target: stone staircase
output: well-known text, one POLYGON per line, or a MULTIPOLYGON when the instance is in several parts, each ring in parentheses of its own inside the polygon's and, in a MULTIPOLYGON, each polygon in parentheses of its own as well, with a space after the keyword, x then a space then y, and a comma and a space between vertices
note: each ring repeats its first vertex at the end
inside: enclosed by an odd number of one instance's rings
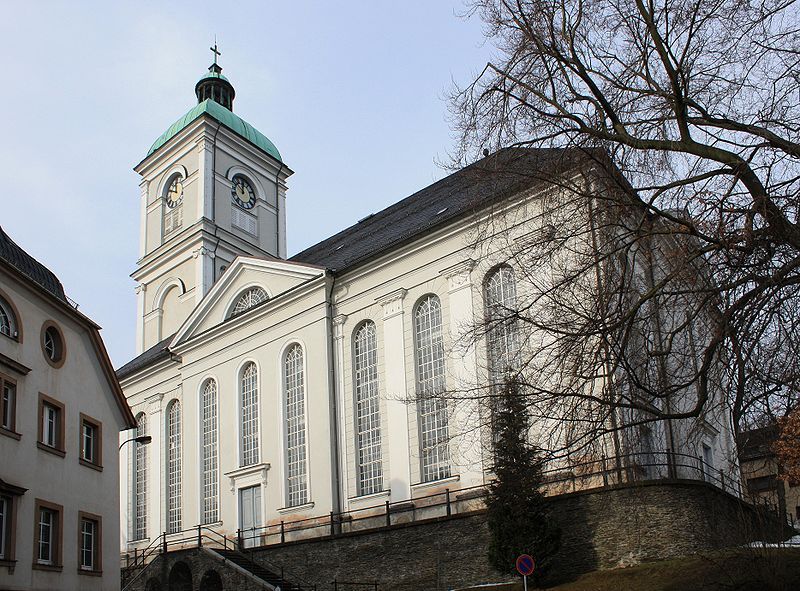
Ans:
POLYGON ((282 591, 313 591, 316 587, 312 585, 304 585, 289 581, 283 578, 283 573, 278 573, 262 564, 252 559, 244 553, 236 550, 215 548, 210 549, 210 550, 230 562, 273 587, 282 591))

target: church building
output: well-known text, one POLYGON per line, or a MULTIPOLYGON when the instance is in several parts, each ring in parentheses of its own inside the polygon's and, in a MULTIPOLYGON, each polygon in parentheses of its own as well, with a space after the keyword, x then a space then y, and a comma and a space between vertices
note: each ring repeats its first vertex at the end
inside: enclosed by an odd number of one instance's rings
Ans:
MULTIPOLYGON (((286 196, 292 171, 275 145, 234 111, 235 90, 216 61, 196 84, 197 104, 165 131, 134 170, 141 175, 140 253, 135 272, 137 357, 118 369, 117 376, 136 419, 138 435, 153 437, 150 445, 123 448, 121 460, 122 549, 142 548, 166 532, 168 538, 203 523, 231 535, 267 525, 317 517, 483 485, 489 472, 474 408, 433 396, 418 400, 416 395, 475 386, 486 366, 487 346, 477 343, 458 346, 465 329, 493 302, 511 302, 518 292, 515 270, 484 245, 476 247, 476 229, 491 211, 513 209, 518 220, 513 231, 526 236, 553 188, 536 175, 515 173, 559 167, 590 178, 593 169, 569 150, 506 149, 482 159, 297 254, 286 257, 286 214, 302 208, 286 196)), ((731 451, 729 434, 722 425, 704 439, 709 461, 720 466, 731 451)), ((696 457, 698 442, 679 443, 696 457)))

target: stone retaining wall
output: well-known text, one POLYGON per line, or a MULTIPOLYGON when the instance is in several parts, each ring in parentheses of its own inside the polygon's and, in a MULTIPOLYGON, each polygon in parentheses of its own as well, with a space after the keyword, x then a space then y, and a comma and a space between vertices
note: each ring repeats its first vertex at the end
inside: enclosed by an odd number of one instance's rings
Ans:
MULTIPOLYGON (((549 498, 552 518, 562 530, 562 546, 555 560, 555 577, 562 579, 584 572, 697 553, 780 535, 778 525, 746 503, 703 482, 662 480, 628 486, 571 493, 549 498)), ((505 581, 513 577, 498 574, 490 568, 486 556, 489 534, 483 510, 366 531, 359 531, 253 549, 253 558, 285 568, 287 580, 295 576, 317 585, 318 591, 333 590, 332 582, 378 582, 380 591, 443 591, 483 583, 505 581)), ((180 559, 191 568, 194 589, 199 589, 200 578, 211 569, 219 571, 226 589, 255 589, 251 581, 217 561, 204 549, 171 553, 142 578, 132 591, 145 591, 145 582, 153 578, 160 580, 165 591, 171 566, 180 559)), ((338 584, 338 591, 368 591, 367 587, 338 584)))

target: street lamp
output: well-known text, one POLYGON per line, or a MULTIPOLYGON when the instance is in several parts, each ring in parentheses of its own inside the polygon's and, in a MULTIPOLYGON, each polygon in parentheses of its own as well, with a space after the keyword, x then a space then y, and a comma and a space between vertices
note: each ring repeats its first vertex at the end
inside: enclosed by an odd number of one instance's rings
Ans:
POLYGON ((137 444, 144 445, 151 443, 153 437, 149 435, 144 435, 140 436, 136 436, 125 441, 118 447, 120 451, 124 445, 131 442, 136 442, 137 444))

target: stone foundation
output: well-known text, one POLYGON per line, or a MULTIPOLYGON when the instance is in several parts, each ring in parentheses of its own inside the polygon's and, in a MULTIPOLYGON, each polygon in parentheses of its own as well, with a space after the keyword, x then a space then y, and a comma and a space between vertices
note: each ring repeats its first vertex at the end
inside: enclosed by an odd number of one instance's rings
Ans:
MULTIPOLYGON (((755 539, 778 538, 782 533, 780 524, 737 498, 703 482, 661 480, 629 486, 570 493, 550 498, 552 518, 562 531, 561 549, 555 558, 553 578, 566 578, 579 573, 686 555, 742 544, 755 539)), ((513 577, 498 574, 490 568, 486 557, 489 535, 484 510, 385 527, 369 531, 357 531, 253 549, 253 558, 283 567, 289 580, 294 576, 317 585, 319 591, 333 589, 333 581, 378 583, 380 591, 441 591, 488 582, 502 582, 513 577)), ((188 550, 169 554, 168 559, 158 570, 158 578, 165 582, 172 564, 182 555, 193 573, 193 589, 198 589, 200 579, 207 570, 221 567, 205 551, 188 550)), ((223 577, 224 589, 255 589, 239 572, 223 577)), ((339 585, 339 591, 366 591, 368 587, 339 585)), ((140 579, 135 591, 145 591, 144 582, 140 579)))

